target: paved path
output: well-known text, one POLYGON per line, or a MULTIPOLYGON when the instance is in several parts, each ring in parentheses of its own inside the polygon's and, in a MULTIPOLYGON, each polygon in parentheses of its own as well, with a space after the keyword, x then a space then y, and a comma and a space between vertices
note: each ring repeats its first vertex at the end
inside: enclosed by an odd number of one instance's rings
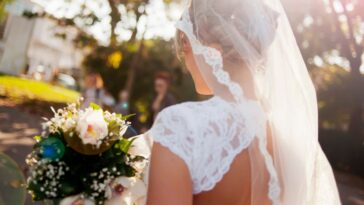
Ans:
POLYGON ((18 162, 22 168, 25 164, 24 160, 27 154, 29 153, 34 142, 32 136, 39 135, 40 125, 41 118, 35 115, 30 115, 22 112, 12 107, 4 106, 0 106, 0 151, 12 156, 13 159, 18 162))
MULTIPOLYGON (((10 156, 19 164, 21 168, 25 169, 25 164, 24 160, 27 154, 29 153, 34 142, 32 138, 35 135, 39 134, 41 118, 39 116, 26 113, 11 105, 0 101, 0 152, 3 152, 10 156)), ((341 198, 343 202, 343 205, 364 205, 364 180, 358 177, 342 173, 337 172, 336 175, 339 187, 341 198)), ((26 203, 28 205, 35 204, 28 199, 26 203)))
MULTIPOLYGON (((41 118, 39 116, 33 115, 28 114, 10 105, 3 105, 3 102, 0 101, 0 151, 8 155, 14 159, 18 164, 22 170, 26 170, 25 158, 30 152, 34 143, 33 136, 34 136, 39 134, 41 118)), ((41 204, 39 203, 33 203, 30 198, 28 194, 27 195, 26 205, 30 205, 41 204)))

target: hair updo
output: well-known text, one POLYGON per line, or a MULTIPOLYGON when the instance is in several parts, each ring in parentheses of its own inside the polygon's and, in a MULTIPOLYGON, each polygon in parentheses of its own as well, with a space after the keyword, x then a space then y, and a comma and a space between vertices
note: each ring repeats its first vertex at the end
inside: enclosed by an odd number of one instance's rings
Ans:
MULTIPOLYGON (((254 55, 254 59, 259 61, 263 60, 265 52, 274 40, 278 22, 278 13, 264 4, 261 0, 229 0, 225 1, 219 0, 193 0, 190 9, 190 16, 194 29, 195 34, 202 44, 207 45, 218 45, 223 56, 224 60, 241 60, 245 61, 245 57, 254 55)), ((181 34, 178 34, 179 39, 181 34)))

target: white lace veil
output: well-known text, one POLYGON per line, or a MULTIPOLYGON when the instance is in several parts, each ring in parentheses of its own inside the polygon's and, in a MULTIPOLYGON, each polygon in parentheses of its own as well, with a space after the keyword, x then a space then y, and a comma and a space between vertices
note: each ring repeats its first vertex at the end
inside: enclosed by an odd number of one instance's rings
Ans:
POLYGON ((249 151, 252 170, 252 205, 271 204, 309 204, 315 166, 315 159, 318 148, 318 119, 316 95, 315 90, 295 39, 290 25, 284 10, 279 0, 193 0, 187 3, 187 7, 181 19, 176 25, 178 32, 178 39, 185 37, 191 46, 198 67, 205 80, 216 96, 223 98, 236 104, 237 112, 242 112, 252 126, 256 126, 256 138, 250 146, 249 151), (256 104, 256 109, 252 109, 250 104, 256 104), (267 147, 267 142, 272 145, 267 147))

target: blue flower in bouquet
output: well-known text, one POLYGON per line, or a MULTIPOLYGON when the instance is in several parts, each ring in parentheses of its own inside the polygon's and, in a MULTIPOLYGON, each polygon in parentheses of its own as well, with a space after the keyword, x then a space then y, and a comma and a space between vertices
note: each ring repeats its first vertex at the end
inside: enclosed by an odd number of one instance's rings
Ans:
POLYGON ((63 143, 59 138, 50 136, 42 141, 40 145, 40 153, 42 157, 42 158, 51 160, 53 161, 54 160, 61 159, 63 156, 65 152, 65 147, 63 143))

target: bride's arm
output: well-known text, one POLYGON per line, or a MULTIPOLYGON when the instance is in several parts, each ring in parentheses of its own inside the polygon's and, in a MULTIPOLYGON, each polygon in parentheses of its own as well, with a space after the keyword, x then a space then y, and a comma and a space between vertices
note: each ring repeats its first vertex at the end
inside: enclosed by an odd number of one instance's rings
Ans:
POLYGON ((149 176, 149 183, 147 201, 147 205, 192 205, 193 203, 192 184, 190 175, 187 167, 183 160, 166 148, 155 142, 152 149, 151 162, 149 176))

